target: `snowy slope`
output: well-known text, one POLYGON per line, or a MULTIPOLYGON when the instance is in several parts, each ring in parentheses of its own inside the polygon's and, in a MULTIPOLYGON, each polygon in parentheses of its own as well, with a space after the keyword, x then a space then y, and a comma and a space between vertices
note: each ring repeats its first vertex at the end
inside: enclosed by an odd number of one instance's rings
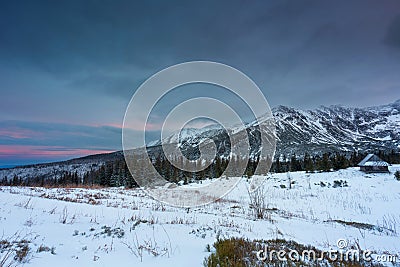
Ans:
POLYGON ((278 148, 278 152, 284 154, 290 154, 293 152, 297 154, 301 154, 305 151, 312 153, 328 151, 355 151, 353 150, 365 151, 379 149, 383 150, 400 149, 400 99, 394 103, 388 105, 366 108, 351 108, 339 106, 321 107, 315 110, 304 111, 282 106, 278 107, 273 110, 274 116, 276 120, 277 133, 279 137, 278 148))
MULTIPOLYGON (((288 189, 288 174, 275 174, 269 177, 264 187, 268 216, 264 219, 256 219, 250 206, 246 180, 241 181, 237 187, 221 201, 202 207, 189 210, 169 207, 154 201, 138 189, 126 190, 121 188, 93 189, 70 188, 66 189, 7 187, 0 187, 0 227, 2 234, 2 239, 11 237, 15 234, 29 241, 31 259, 25 266, 172 266, 178 267, 201 266, 204 258, 210 254, 205 248, 219 238, 238 236, 253 239, 267 239, 282 238, 312 245, 324 250, 335 248, 338 239, 345 239, 349 245, 357 243, 364 249, 370 249, 376 254, 385 253, 400 256, 399 236, 400 232, 400 182, 395 180, 393 174, 365 174, 353 168, 336 172, 307 174, 303 172, 291 173, 292 188, 288 189), (37 252, 40 246, 49 248, 49 251, 37 252), (350 223, 345 225, 337 221, 350 223)), ((400 165, 390 167, 391 171, 400 170, 400 165)))
MULTIPOLYGON (((365 152, 377 150, 383 150, 387 151, 400 149, 400 99, 392 104, 366 108, 352 108, 335 105, 328 107, 323 106, 314 110, 301 110, 284 106, 278 106, 272 110, 275 121, 278 140, 277 145, 277 155, 283 154, 288 155, 295 154, 302 155, 306 152, 313 154, 319 154, 324 152, 347 151, 360 151, 365 152)), ((252 147, 251 155, 257 155, 260 143, 257 122, 253 122, 245 127, 242 126, 225 131, 218 127, 213 128, 207 127, 200 129, 184 129, 164 139, 163 143, 179 143, 184 152, 211 138, 216 144, 220 154, 228 155, 230 146, 228 134, 247 130, 252 147)), ((161 145, 161 140, 150 144, 155 147, 161 145)))

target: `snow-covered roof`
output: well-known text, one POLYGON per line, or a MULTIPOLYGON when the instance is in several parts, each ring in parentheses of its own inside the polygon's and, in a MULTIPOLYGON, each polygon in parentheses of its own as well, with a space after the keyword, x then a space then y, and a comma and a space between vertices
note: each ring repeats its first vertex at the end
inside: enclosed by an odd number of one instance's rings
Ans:
POLYGON ((389 166, 390 164, 382 160, 377 156, 374 154, 369 154, 357 165, 360 166, 389 166))

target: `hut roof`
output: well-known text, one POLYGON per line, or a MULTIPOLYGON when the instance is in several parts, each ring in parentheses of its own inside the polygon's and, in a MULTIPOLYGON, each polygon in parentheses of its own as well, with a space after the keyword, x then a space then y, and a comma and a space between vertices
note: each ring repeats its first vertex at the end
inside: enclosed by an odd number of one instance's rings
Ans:
POLYGON ((357 165, 360 166, 389 166, 390 164, 382 160, 377 156, 374 154, 369 154, 357 165))

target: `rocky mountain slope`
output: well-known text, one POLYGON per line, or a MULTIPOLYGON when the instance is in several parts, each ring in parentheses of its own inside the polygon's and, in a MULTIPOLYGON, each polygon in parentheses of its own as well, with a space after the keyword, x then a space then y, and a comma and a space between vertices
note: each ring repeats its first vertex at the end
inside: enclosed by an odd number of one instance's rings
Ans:
POLYGON ((331 151, 367 151, 400 149, 400 100, 391 104, 380 106, 365 108, 350 108, 336 105, 328 107, 321 107, 317 109, 305 111, 281 106, 277 107, 273 111, 276 122, 277 134, 279 138, 277 152, 283 154, 292 154, 290 153, 302 154, 306 151, 313 153, 317 153, 331 151))
MULTIPOLYGON (((322 106, 314 110, 303 110, 282 106, 278 106, 272 110, 275 120, 277 139, 276 155, 293 155, 291 154, 302 155, 306 152, 313 154, 317 154, 325 152, 348 152, 359 151, 363 152, 381 150, 387 151, 400 149, 400 100, 391 104, 380 106, 364 108, 352 108, 336 105, 328 107, 322 106)), ((198 130, 190 129, 185 129, 184 134, 178 133, 164 139, 164 143, 178 143, 184 154, 195 157, 199 154, 196 150, 199 144, 210 138, 214 141, 220 155, 228 155, 230 150, 230 144, 227 131, 216 126, 212 127, 209 126, 198 130)), ((251 145, 251 155, 258 155, 260 134, 257 121, 242 128, 227 130, 231 132, 247 131, 251 145)), ((160 140, 151 144, 153 150, 162 145, 160 140)))

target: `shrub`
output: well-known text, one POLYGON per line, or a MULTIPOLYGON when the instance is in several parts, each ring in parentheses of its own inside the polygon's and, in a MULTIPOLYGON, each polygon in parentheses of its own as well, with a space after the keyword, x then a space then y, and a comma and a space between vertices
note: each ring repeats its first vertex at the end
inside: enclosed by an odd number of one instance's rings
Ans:
POLYGON ((231 238, 223 240, 219 239, 214 243, 215 251, 205 259, 203 263, 205 267, 245 267, 249 266, 256 267, 294 266, 292 267, 303 266, 316 266, 348 267, 377 266, 372 263, 360 259, 360 262, 354 261, 347 261, 343 260, 331 261, 325 253, 315 247, 308 245, 303 245, 291 240, 278 239, 266 240, 255 240, 251 241, 243 238, 231 238), (262 260, 257 258, 257 251, 263 250, 265 249, 265 245, 267 245, 269 251, 273 250, 277 251, 284 250, 286 253, 283 261, 277 257, 276 253, 269 259, 262 260), (307 258, 301 258, 293 262, 289 256, 289 252, 294 250, 301 254, 305 251, 314 251, 316 257, 315 259, 307 258), (320 261, 321 256, 324 258, 320 261))
POLYGON ((24 240, 16 246, 18 247, 15 251, 15 255, 14 259, 20 262, 26 262, 25 260, 28 258, 28 254, 30 250, 28 243, 30 242, 24 240))
POLYGON ((52 249, 48 247, 42 244, 42 246, 41 244, 37 250, 37 253, 46 252, 52 251, 50 250, 52 249))
POLYGON ((400 180, 400 171, 396 171, 394 175, 395 175, 395 177, 399 182, 400 180))
POLYGON ((348 187, 347 181, 339 180, 334 180, 333 186, 334 188, 341 187, 348 187))
POLYGON ((256 259, 255 255, 251 252, 256 251, 255 244, 243 238, 230 238, 232 239, 220 240, 214 243, 215 251, 209 257, 204 260, 204 267, 237 267, 254 266, 258 266, 253 264, 249 265, 250 262, 254 262, 256 259), (253 256, 252 260, 248 259, 253 256))
POLYGON ((255 218, 256 219, 264 219, 268 217, 266 211, 266 198, 267 192, 266 192, 264 187, 260 186, 259 188, 251 192, 248 188, 248 193, 250 201, 250 208, 252 211, 255 218))
POLYGON ((14 235, 10 241, 4 240, 0 240, 0 266, 16 266, 24 263, 28 263, 31 257, 30 249, 29 245, 30 241, 23 239, 18 241, 19 236, 14 235))

